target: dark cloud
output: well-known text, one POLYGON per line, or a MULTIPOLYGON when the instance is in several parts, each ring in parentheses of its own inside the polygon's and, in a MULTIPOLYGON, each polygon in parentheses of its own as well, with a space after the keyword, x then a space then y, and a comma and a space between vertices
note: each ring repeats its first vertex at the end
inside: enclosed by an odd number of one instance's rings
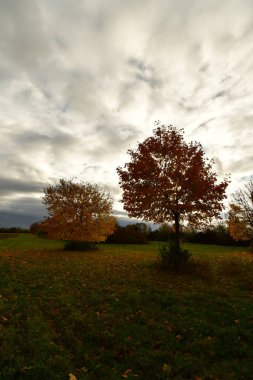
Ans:
POLYGON ((41 199, 42 198, 37 198, 26 196, 20 196, 20 197, 10 201, 10 205, 7 210, 3 208, 3 210, 9 211, 13 213, 19 214, 28 215, 39 217, 40 220, 42 217, 47 215, 47 211, 46 207, 42 204, 41 199))
POLYGON ((25 228, 25 229, 29 228, 32 223, 37 222, 40 220, 40 215, 37 216, 33 215, 27 215, 0 211, 0 227, 10 228, 13 227, 25 228))
POLYGON ((218 91, 213 97, 213 99, 214 99, 226 96, 226 91, 224 90, 220 90, 222 91, 218 91))
POLYGON ((6 195, 24 193, 40 193, 42 192, 45 185, 44 183, 35 183, 23 181, 20 179, 17 180, 12 178, 5 178, 1 177, 0 180, 0 194, 1 196, 6 195))
POLYGON ((59 156, 62 150, 64 152, 61 154, 66 154, 66 150, 70 150, 77 146, 79 141, 78 137, 72 134, 59 131, 55 131, 48 135, 37 132, 31 131, 26 131, 25 133, 19 134, 17 133, 14 139, 17 145, 23 150, 29 150, 29 153, 35 152, 39 150, 42 151, 47 151, 50 149, 52 154, 59 156))

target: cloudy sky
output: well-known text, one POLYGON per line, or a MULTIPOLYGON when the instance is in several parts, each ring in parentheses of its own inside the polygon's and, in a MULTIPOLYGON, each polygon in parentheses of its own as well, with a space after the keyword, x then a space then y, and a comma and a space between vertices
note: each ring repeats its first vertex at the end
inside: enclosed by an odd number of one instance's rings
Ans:
POLYGON ((61 177, 67 178, 76 177, 81 180, 98 183, 111 193, 115 202, 115 210, 122 210, 116 167, 125 163, 127 159, 126 150, 151 135, 156 120, 185 129, 186 139, 201 142, 208 157, 216 159, 216 170, 221 177, 231 172, 230 192, 248 180, 253 174, 253 0, 245 0, 21 0, 0 0, 0 126, 1 132, 0 225, 4 225, 8 215, 18 215, 27 215, 36 220, 46 213, 41 204, 42 189, 48 184, 54 183, 61 177))

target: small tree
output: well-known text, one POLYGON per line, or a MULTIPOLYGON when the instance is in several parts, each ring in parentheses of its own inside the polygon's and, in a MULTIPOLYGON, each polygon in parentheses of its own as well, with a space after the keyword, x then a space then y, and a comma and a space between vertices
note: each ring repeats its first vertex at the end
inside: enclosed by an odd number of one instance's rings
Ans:
POLYGON ((47 206, 49 217, 42 222, 42 227, 49 237, 65 240, 81 241, 88 242, 100 242, 105 240, 107 236, 113 232, 116 219, 111 215, 112 211, 112 201, 109 195, 104 193, 99 186, 87 183, 76 183, 71 180, 60 179, 59 183, 54 186, 48 186, 44 191, 43 203, 47 206))
POLYGON ((230 205, 228 220, 228 228, 229 232, 233 239, 238 240, 244 241, 248 240, 253 239, 253 181, 249 181, 243 188, 234 193, 232 197, 234 199, 230 205))
POLYGON ((123 199, 124 207, 130 217, 135 217, 159 223, 174 221, 175 237, 174 246, 179 253, 180 249, 180 224, 184 219, 193 224, 199 223, 199 225, 206 221, 210 220, 214 217, 218 217, 223 207, 223 201, 228 183, 227 179, 217 184, 217 175, 212 170, 213 161, 209 161, 205 156, 201 144, 192 141, 188 144, 184 141, 182 129, 178 130, 171 125, 167 126, 162 125, 158 122, 152 136, 146 139, 143 143, 139 143, 136 150, 128 150, 131 160, 122 167, 116 168, 120 178, 120 185, 123 191, 123 199))

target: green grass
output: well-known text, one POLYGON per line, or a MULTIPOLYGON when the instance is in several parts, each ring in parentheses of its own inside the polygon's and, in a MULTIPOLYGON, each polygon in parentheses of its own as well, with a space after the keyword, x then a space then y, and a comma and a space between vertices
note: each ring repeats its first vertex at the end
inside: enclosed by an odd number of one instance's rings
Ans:
POLYGON ((61 241, 47 239, 43 237, 39 237, 35 235, 25 233, 15 234, 1 234, 0 232, 0 250, 7 249, 34 249, 32 248, 38 249, 42 248, 43 249, 51 249, 55 248, 56 249, 60 249, 62 248, 64 243, 61 241))
POLYGON ((117 379, 219 379, 230 380, 253 379, 253 257, 242 249, 226 247, 199 245, 186 245, 193 253, 196 268, 183 276, 161 271, 157 263, 158 243, 138 246, 114 245, 99 245, 100 250, 91 252, 69 252, 54 248, 62 243, 21 235, 12 240, 7 238, 0 252, 0 380, 23 379, 67 379, 70 372, 80 380, 117 379), (22 249, 17 249, 19 240, 22 249))

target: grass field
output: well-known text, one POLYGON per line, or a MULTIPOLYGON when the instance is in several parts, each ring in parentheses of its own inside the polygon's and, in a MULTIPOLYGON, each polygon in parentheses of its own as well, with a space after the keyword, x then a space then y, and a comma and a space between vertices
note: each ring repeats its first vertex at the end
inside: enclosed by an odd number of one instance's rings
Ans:
POLYGON ((186 245, 192 251, 195 264, 192 271, 178 275, 162 271, 157 263, 158 243, 140 246, 100 245, 96 252, 68 252, 61 250, 62 242, 51 241, 26 234, 0 240, 0 380, 23 379, 67 379, 72 373, 78 380, 117 379, 189 379, 198 380, 219 379, 230 380, 253 379, 253 255, 245 252, 245 248, 238 248, 197 245, 186 245))
POLYGON ((56 248, 61 249, 63 246, 63 242, 61 241, 45 239, 46 238, 35 236, 37 235, 27 234, 5 233, 1 234, 0 232, 0 250, 7 249, 35 249, 41 249, 39 248, 46 249, 54 249, 52 248, 58 249, 56 248))

